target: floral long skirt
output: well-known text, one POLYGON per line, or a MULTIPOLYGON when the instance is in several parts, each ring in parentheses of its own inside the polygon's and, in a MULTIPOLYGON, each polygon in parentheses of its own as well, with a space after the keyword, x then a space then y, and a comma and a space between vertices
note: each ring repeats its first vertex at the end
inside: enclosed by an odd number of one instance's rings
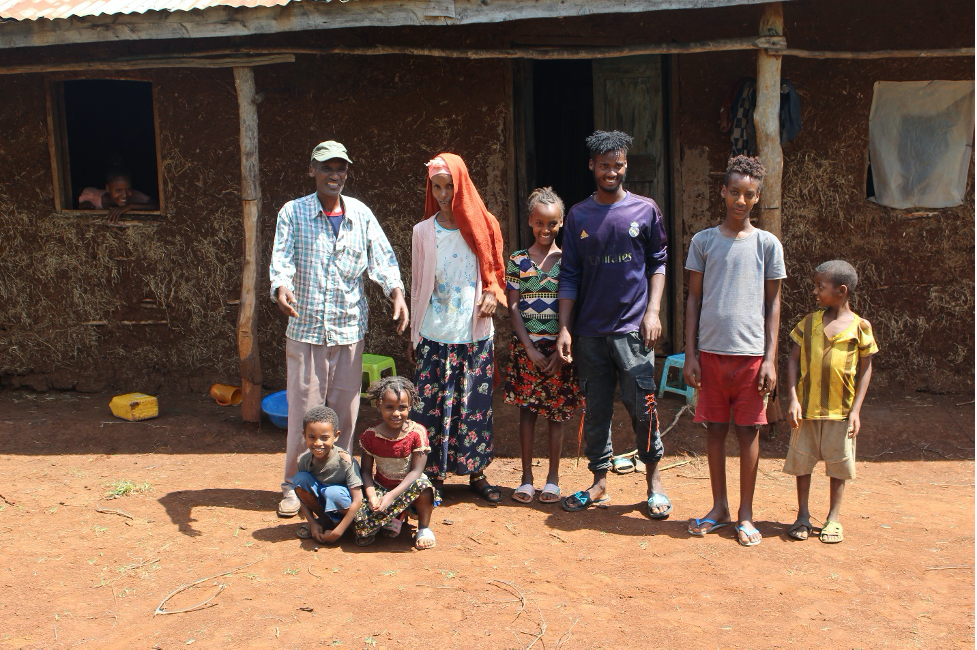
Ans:
POLYGON ((442 480, 450 473, 461 475, 478 474, 493 460, 492 429, 492 415, 494 352, 492 339, 462 344, 445 344, 422 338, 416 350, 417 362, 414 381, 419 394, 419 402, 413 406, 412 418, 427 428, 431 449, 425 471, 432 479, 442 480))
MULTIPOLYGON (((386 524, 409 508, 425 489, 435 490, 430 480, 426 475, 422 475, 394 500, 388 509, 378 512, 372 511, 365 499, 354 517, 354 524, 356 537, 361 539, 374 535, 386 524)), ((378 498, 382 498, 389 490, 378 484, 374 485, 378 498)))
MULTIPOLYGON (((578 386, 577 372, 574 363, 564 364, 559 372, 549 375, 545 373, 531 361, 524 346, 517 337, 513 336, 511 347, 510 363, 506 373, 504 388, 505 401, 521 408, 526 408, 547 420, 563 422, 570 419, 576 409, 580 407, 581 397, 578 386)), ((547 357, 555 352, 555 341, 542 340, 536 343, 536 348, 547 357)))

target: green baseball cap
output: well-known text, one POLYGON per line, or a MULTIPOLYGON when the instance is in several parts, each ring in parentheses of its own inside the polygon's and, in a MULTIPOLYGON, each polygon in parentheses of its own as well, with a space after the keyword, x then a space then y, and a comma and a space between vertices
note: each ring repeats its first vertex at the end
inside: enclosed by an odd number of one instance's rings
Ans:
POLYGON ((326 161, 332 159, 341 159, 351 164, 353 163, 348 156, 347 151, 344 145, 335 141, 330 140, 319 143, 314 149, 311 156, 311 160, 318 161, 326 161))

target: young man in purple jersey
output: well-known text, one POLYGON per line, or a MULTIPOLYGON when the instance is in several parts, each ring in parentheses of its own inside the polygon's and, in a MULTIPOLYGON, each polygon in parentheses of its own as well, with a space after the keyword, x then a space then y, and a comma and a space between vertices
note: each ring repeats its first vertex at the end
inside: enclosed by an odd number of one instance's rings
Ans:
POLYGON ((573 357, 578 367, 581 392, 586 400, 584 426, 586 453, 594 478, 592 486, 562 499, 563 509, 573 512, 609 503, 606 478, 613 454, 611 428, 615 393, 619 383, 622 400, 630 416, 640 459, 647 465, 648 515, 653 519, 666 519, 673 508, 663 489, 658 466, 663 450, 654 403, 654 346, 662 332, 659 314, 667 255, 667 243, 661 211, 653 200, 626 191, 623 186, 627 170, 627 152, 633 140, 626 133, 597 131, 587 139, 597 192, 570 209, 565 222, 562 266, 559 285, 560 327, 556 350, 567 362, 573 357))

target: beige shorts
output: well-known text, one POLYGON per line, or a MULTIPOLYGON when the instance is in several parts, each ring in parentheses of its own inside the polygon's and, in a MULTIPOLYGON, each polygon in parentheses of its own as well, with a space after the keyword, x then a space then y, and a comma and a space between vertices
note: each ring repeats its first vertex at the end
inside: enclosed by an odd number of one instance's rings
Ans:
POLYGON ((801 420, 799 428, 792 431, 790 442, 783 471, 788 474, 799 476, 811 474, 817 462, 822 459, 825 463, 826 475, 832 478, 847 480, 854 479, 856 475, 855 464, 855 438, 848 437, 848 428, 849 424, 847 420, 801 420))

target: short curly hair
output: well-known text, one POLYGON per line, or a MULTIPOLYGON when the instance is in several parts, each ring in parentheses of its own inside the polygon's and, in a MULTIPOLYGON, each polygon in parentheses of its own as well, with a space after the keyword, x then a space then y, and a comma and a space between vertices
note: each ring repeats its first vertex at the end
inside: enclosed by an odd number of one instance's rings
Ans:
POLYGON ((847 287, 849 295, 853 293, 858 283, 858 277, 856 269, 849 263, 843 260, 829 260, 815 267, 815 274, 823 274, 827 276, 829 281, 836 287, 843 285, 847 287))
POLYGON ((626 152, 632 146, 633 138, 629 135, 620 131, 602 131, 598 130, 586 139, 586 144, 590 153, 590 159, 594 160, 597 156, 610 151, 622 150, 626 152))
POLYGON ((394 375, 383 378, 372 384, 367 391, 368 399, 378 406, 384 394, 389 391, 395 393, 398 397, 402 393, 407 393, 411 407, 418 403, 419 397, 417 390, 413 383, 405 377, 394 375))
POLYGON ((535 189, 529 196, 527 203, 528 214, 531 215, 537 206, 541 204, 554 205, 558 207, 561 219, 565 216, 565 207, 563 201, 555 192, 552 187, 547 186, 535 189))
POLYGON ((724 186, 728 187, 732 176, 735 173, 750 177, 758 183, 758 190, 761 186, 766 172, 765 168, 759 157, 752 157, 744 155, 738 155, 729 160, 725 173, 724 186))
POLYGON ((334 433, 338 433, 339 429, 338 417, 335 411, 331 408, 324 405, 318 405, 310 408, 306 413, 303 419, 303 432, 309 424, 316 423, 327 423, 332 425, 334 433))

